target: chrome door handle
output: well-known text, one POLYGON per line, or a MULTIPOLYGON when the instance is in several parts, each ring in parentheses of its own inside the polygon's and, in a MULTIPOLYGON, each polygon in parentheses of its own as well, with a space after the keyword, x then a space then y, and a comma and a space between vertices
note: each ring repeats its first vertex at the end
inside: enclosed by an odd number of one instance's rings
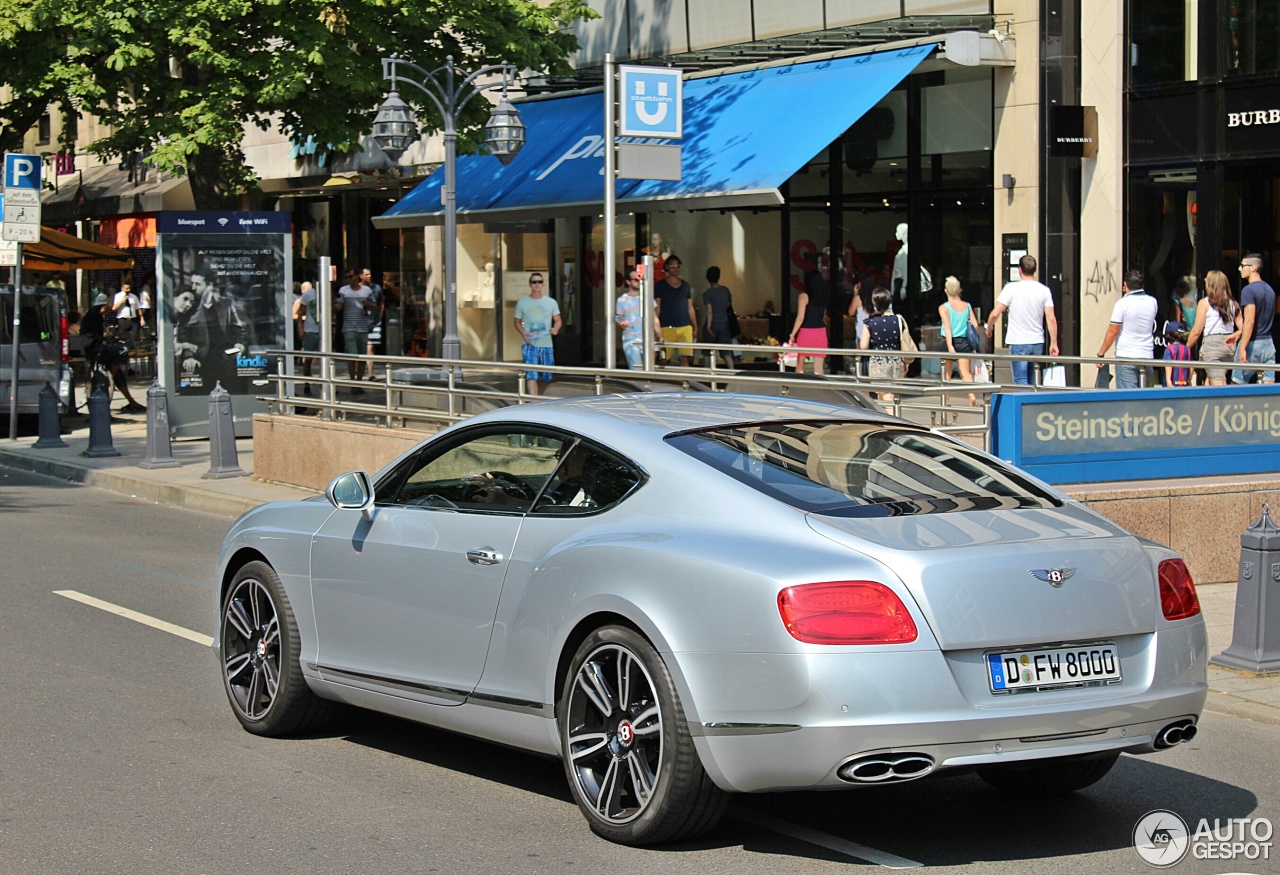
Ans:
POLYGON ((469 561, 477 565, 483 565, 487 566, 496 565, 502 562, 504 558, 502 554, 490 548, 476 548, 467 551, 466 555, 469 561))

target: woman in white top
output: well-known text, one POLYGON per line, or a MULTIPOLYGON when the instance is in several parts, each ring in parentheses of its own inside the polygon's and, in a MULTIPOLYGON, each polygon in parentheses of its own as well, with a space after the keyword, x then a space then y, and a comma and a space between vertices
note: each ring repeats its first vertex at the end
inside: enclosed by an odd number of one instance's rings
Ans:
MULTIPOLYGON (((947 351, 952 354, 980 352, 971 346, 968 337, 968 330, 971 325, 976 332, 979 326, 970 304, 962 300, 962 289, 957 277, 947 276, 944 285, 947 301, 938 308, 942 332, 947 351)), ((957 358, 962 382, 974 382, 969 358, 957 358)), ((943 360, 941 364, 942 379, 949 382, 951 375, 951 360, 943 360)), ((970 406, 977 406, 976 396, 971 393, 969 397, 970 406)), ((950 395, 945 402, 950 405, 950 395)))
MULTIPOLYGON (((1187 345, 1192 347, 1201 340, 1199 359, 1205 362, 1232 362, 1235 357, 1235 345, 1241 333, 1241 318, 1239 305, 1233 298, 1225 274, 1214 269, 1206 274, 1205 283, 1206 297, 1197 302, 1195 323, 1188 338, 1187 345)), ((1227 368, 1206 368, 1207 384, 1213 386, 1226 386, 1227 368)))

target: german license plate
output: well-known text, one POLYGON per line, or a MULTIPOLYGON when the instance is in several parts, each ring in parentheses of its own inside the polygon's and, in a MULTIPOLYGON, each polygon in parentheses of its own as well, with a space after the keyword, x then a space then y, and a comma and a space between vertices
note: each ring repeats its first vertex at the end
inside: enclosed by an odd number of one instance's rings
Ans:
POLYGON ((1061 687, 1116 683, 1121 680, 1121 664, 1114 643, 1096 643, 1084 645, 1037 650, 987 653, 987 661, 990 687, 993 693, 1023 692, 1061 687))

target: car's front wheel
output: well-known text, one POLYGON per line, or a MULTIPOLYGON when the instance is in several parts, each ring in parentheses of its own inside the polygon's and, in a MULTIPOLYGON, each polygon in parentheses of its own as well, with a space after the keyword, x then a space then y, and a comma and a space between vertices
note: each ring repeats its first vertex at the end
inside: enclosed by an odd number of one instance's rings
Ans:
POLYGON ((274 570, 266 562, 254 561, 246 564, 237 571, 227 591, 220 614, 221 631, 220 650, 224 686, 235 715, 247 730, 258 735, 277 736, 314 729, 330 717, 335 705, 317 697, 307 685, 301 673, 297 625, 284 588, 274 570))
POLYGON ((1062 758, 977 768, 978 775, 991 786, 999 790, 1028 795, 1050 796, 1071 793, 1089 786, 1100 780, 1107 774, 1118 759, 1118 752, 1097 757, 1083 758, 1062 758))
POLYGON ((593 632, 578 648, 566 677, 561 701, 560 728, 563 758, 572 793, 594 832, 610 840, 631 846, 690 839, 713 828, 722 815, 729 797, 710 780, 702 766, 687 727, 683 709, 668 670, 654 648, 641 635, 626 627, 608 626, 593 632))

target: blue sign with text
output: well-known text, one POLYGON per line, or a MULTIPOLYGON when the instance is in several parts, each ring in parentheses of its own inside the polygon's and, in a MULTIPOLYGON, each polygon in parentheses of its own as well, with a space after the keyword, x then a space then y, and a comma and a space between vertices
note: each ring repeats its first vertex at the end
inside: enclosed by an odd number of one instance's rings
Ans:
POLYGON ((681 69, 632 66, 620 66, 619 71, 621 98, 621 115, 619 131, 620 136, 652 137, 670 139, 683 138, 683 79, 681 69))
POLYGON ((1080 483, 1171 478, 1280 471, 1280 392, 1275 385, 1038 393, 998 394, 992 397, 992 452, 1050 483, 1080 483))

